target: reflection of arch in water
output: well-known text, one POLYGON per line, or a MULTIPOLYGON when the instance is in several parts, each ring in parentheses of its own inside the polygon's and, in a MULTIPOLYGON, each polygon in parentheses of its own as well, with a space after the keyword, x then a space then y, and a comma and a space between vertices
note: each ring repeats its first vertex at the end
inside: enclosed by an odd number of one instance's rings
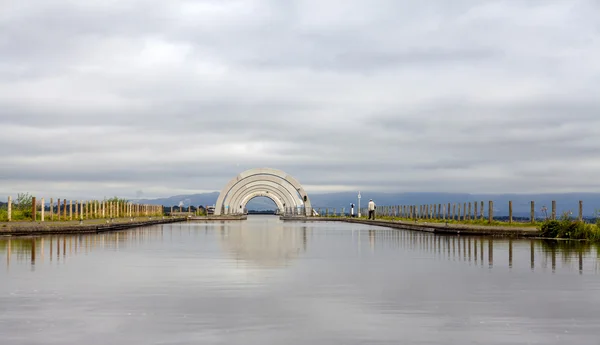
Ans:
POLYGON ((302 252, 306 252, 306 227, 298 228, 283 228, 282 223, 275 223, 271 220, 265 221, 262 227, 260 219, 237 223, 231 226, 222 225, 219 229, 221 233, 220 239, 221 244, 224 250, 228 252, 237 261, 241 261, 251 266, 257 266, 263 268, 274 268, 285 267, 302 252))

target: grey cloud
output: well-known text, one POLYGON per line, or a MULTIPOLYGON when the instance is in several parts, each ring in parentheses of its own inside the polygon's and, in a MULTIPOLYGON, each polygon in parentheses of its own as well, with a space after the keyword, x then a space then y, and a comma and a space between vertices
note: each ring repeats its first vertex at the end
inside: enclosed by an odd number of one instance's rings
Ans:
POLYGON ((87 193, 91 196, 120 191, 132 198, 142 190, 145 197, 218 189, 240 171, 264 165, 285 170, 316 191, 337 190, 342 186, 383 191, 521 192, 600 190, 596 177, 600 134, 599 71, 600 34, 594 15, 599 9, 596 1, 583 1, 566 9, 564 2, 432 1, 427 4, 382 0, 373 2, 349 1, 339 4, 305 1, 160 1, 76 2, 59 0, 28 3, 7 2, 0 16, 0 129, 0 147, 5 149, 0 167, 0 197, 33 188, 40 193, 87 193))

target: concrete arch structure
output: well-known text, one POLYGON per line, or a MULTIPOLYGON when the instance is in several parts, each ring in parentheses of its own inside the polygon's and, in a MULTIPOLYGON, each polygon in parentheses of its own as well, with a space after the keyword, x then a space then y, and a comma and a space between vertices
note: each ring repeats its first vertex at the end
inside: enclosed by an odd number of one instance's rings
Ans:
POLYGON ((267 197, 274 201, 281 213, 287 209, 293 209, 305 215, 309 215, 312 211, 310 200, 304 189, 298 181, 293 177, 280 170, 269 168, 259 168, 247 170, 241 173, 230 181, 221 191, 215 206, 215 215, 232 214, 239 214, 243 213, 247 203, 252 199, 259 196, 267 197))

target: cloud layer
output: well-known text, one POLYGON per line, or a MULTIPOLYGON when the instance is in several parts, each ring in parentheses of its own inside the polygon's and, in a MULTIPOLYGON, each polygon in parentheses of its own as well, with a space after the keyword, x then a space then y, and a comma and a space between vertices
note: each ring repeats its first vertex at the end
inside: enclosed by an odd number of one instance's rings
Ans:
POLYGON ((151 197, 220 190, 231 177, 246 169, 266 166, 282 169, 298 178, 310 193, 347 190, 480 192, 478 193, 600 191, 600 26, 597 19, 600 7, 597 1, 453 1, 403 2, 394 0, 346 1, 211 0, 197 1, 86 0, 7 1, 0 2, 0 143, 3 153, 0 168, 0 196, 21 192, 77 198, 115 195, 151 197))

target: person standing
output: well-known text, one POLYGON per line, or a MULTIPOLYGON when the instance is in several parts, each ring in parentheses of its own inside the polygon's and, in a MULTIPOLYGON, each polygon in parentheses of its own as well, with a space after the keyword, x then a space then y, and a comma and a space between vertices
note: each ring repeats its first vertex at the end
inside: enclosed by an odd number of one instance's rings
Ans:
POLYGON ((350 215, 352 219, 354 216, 354 205, 355 204, 351 203, 351 210, 350 215))
POLYGON ((371 198, 368 204, 368 208, 369 218, 367 219, 371 219, 371 216, 374 221, 375 219, 375 212, 376 206, 372 199, 371 198))

